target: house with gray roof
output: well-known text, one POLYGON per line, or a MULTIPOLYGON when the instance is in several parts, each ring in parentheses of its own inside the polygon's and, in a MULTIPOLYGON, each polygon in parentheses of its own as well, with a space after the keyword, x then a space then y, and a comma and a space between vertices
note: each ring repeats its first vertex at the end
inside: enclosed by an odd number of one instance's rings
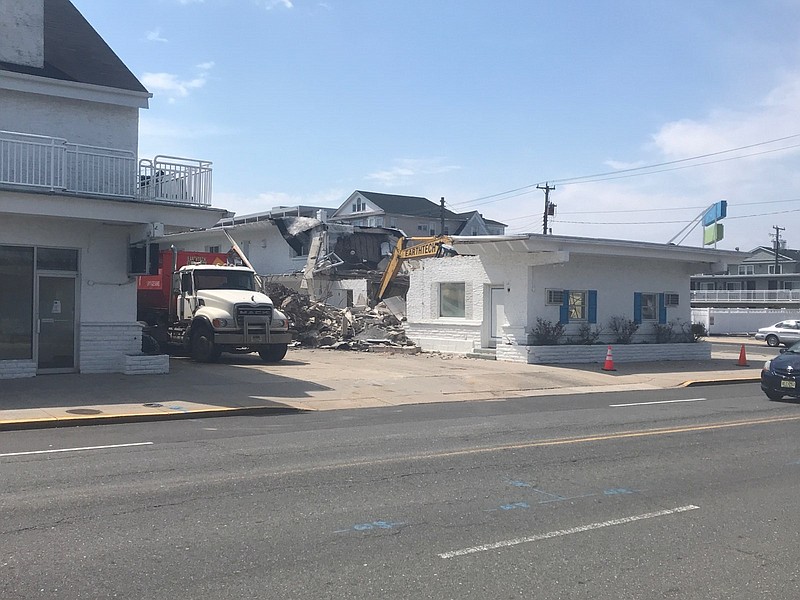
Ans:
POLYGON ((147 108, 151 95, 69 0, 5 0, 0 3, 0 279, 15 284, 0 286, 0 378, 29 377, 45 373, 162 372, 169 365, 161 358, 141 354, 141 328, 136 321, 136 275, 146 268, 149 241, 171 231, 211 226, 227 213, 211 206, 211 162, 197 159, 145 158, 138 157, 139 110, 147 108))
POLYGON ((407 237, 425 237, 437 235, 504 235, 506 225, 500 222, 486 219, 478 212, 456 213, 423 197, 397 195, 357 190, 329 217, 330 221, 370 227, 384 227, 402 230, 407 237))

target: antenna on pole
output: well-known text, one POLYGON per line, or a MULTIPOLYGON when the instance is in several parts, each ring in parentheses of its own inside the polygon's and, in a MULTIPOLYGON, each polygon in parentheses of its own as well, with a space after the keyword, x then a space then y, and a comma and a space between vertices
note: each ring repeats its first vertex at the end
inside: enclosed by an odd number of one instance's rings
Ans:
POLYGON ((543 234, 548 235, 548 216, 556 214, 554 210, 556 205, 549 201, 549 192, 556 189, 555 186, 550 187, 548 182, 544 186, 536 185, 537 189, 543 190, 545 195, 543 222, 543 234))

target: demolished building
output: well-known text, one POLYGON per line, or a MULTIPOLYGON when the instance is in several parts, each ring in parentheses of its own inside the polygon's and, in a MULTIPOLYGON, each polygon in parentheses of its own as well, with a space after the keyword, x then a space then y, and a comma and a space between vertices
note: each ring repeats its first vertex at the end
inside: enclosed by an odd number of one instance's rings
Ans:
MULTIPOLYGON (((327 223, 315 218, 303 217, 283 217, 272 220, 290 247, 297 252, 307 251, 307 258, 298 289, 305 291, 313 302, 322 302, 340 308, 376 305, 379 285, 392 251, 403 234, 400 230, 380 227, 363 227, 337 223, 327 223)), ((408 287, 408 276, 401 274, 394 281, 393 294, 404 297, 408 287)), ((278 278, 267 276, 267 280, 287 284, 285 277, 278 278)))

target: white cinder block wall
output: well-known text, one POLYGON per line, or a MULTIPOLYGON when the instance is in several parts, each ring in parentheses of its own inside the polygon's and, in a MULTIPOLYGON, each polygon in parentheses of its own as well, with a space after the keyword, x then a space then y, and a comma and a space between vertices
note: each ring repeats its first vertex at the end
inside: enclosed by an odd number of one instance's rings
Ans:
POLYGON ((409 269, 410 284, 407 296, 407 316, 406 335, 424 350, 464 354, 480 346, 484 308, 484 286, 489 282, 478 256, 457 256, 452 258, 411 260, 406 263, 409 269), (465 282, 465 319, 439 317, 439 286, 440 282, 465 282))

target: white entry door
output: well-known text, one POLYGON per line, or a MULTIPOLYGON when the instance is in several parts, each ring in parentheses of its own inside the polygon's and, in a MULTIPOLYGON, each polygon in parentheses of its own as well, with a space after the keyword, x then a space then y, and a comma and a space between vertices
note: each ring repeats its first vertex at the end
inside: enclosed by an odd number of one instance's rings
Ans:
POLYGON ((489 312, 489 330, 490 334, 489 341, 489 346, 495 349, 498 341, 503 337, 503 327, 507 324, 504 305, 506 290, 502 287, 490 287, 489 294, 489 312))

